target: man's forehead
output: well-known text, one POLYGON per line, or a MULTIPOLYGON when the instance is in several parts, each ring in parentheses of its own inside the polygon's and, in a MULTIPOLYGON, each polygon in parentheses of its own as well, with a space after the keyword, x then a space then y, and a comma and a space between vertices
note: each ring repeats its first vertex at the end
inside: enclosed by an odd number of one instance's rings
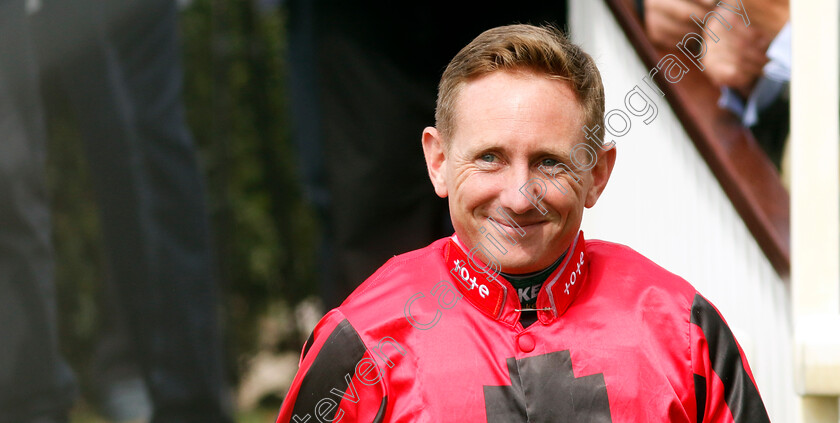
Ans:
POLYGON ((519 69, 501 69, 467 79, 459 84, 456 90, 455 105, 457 110, 458 103, 462 101, 465 94, 469 96, 491 96, 494 92, 488 91, 488 87, 493 87, 501 85, 507 88, 521 90, 531 88, 539 90, 551 86, 560 95, 564 97, 569 101, 581 105, 580 99, 570 82, 562 78, 526 68, 519 69))
POLYGON ((481 145, 500 143, 509 138, 524 138, 526 142, 530 137, 541 134, 534 148, 546 149, 545 153, 556 153, 568 143, 570 137, 578 138, 583 120, 583 108, 570 84, 565 81, 529 71, 497 71, 466 82, 460 88, 454 109, 452 138, 457 139, 466 130, 472 139, 480 137, 481 145))

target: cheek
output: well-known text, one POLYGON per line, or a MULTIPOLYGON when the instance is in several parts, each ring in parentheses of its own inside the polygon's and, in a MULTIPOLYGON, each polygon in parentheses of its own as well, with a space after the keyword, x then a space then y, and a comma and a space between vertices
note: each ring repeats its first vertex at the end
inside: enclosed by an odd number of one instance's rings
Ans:
POLYGON ((564 178, 559 182, 565 189, 566 194, 562 194, 557 188, 550 184, 547 185, 556 193, 561 195, 562 197, 566 197, 565 201, 584 201, 588 190, 588 187, 591 186, 591 174, 588 172, 584 173, 580 175, 580 182, 570 178, 564 178))
POLYGON ((480 187, 473 184, 464 184, 453 199, 456 203, 456 207, 461 210, 462 213, 467 214, 473 214, 476 210, 481 208, 482 204, 485 203, 483 192, 480 187))
POLYGON ((579 185, 566 183, 562 186, 566 189, 565 194, 552 185, 548 184, 549 193, 544 200, 548 202, 551 206, 561 214, 565 215, 577 211, 577 209, 582 209, 585 201, 585 192, 579 185))
POLYGON ((462 209, 466 209, 471 211, 493 201, 497 194, 497 188, 498 184, 491 175, 476 171, 466 171, 458 175, 453 182, 454 189, 452 197, 456 205, 462 209))

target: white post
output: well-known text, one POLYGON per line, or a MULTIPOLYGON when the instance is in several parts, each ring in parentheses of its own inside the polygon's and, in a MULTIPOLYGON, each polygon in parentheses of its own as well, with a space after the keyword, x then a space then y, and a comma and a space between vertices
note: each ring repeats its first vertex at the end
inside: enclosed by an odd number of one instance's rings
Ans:
POLYGON ((797 421, 804 423, 838 423, 838 397, 840 393, 840 263, 840 170, 838 166, 840 137, 838 82, 838 23, 840 16, 837 0, 795 0, 790 2, 792 22, 791 136, 791 242, 792 270, 791 275, 794 321, 796 390, 801 396, 797 406, 797 421))

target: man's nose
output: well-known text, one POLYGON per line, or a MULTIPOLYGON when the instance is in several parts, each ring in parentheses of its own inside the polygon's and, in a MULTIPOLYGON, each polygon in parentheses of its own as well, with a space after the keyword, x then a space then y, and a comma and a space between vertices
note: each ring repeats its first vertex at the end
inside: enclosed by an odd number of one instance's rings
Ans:
POLYGON ((527 166, 512 169, 506 177, 500 199, 501 206, 517 214, 524 214, 532 209, 537 209, 542 212, 546 209, 539 203, 544 195, 546 189, 545 182, 537 176, 532 174, 530 170, 527 166))

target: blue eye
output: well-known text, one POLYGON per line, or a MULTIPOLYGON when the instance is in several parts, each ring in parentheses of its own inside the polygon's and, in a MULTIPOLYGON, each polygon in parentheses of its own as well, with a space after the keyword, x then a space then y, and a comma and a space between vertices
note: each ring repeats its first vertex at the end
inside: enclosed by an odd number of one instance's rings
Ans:
POLYGON ((554 159, 543 159, 540 164, 542 166, 551 168, 559 164, 559 161, 554 159))
POLYGON ((484 154, 479 158, 483 161, 489 163, 495 162, 496 161, 496 157, 494 154, 488 153, 486 154, 484 154))

